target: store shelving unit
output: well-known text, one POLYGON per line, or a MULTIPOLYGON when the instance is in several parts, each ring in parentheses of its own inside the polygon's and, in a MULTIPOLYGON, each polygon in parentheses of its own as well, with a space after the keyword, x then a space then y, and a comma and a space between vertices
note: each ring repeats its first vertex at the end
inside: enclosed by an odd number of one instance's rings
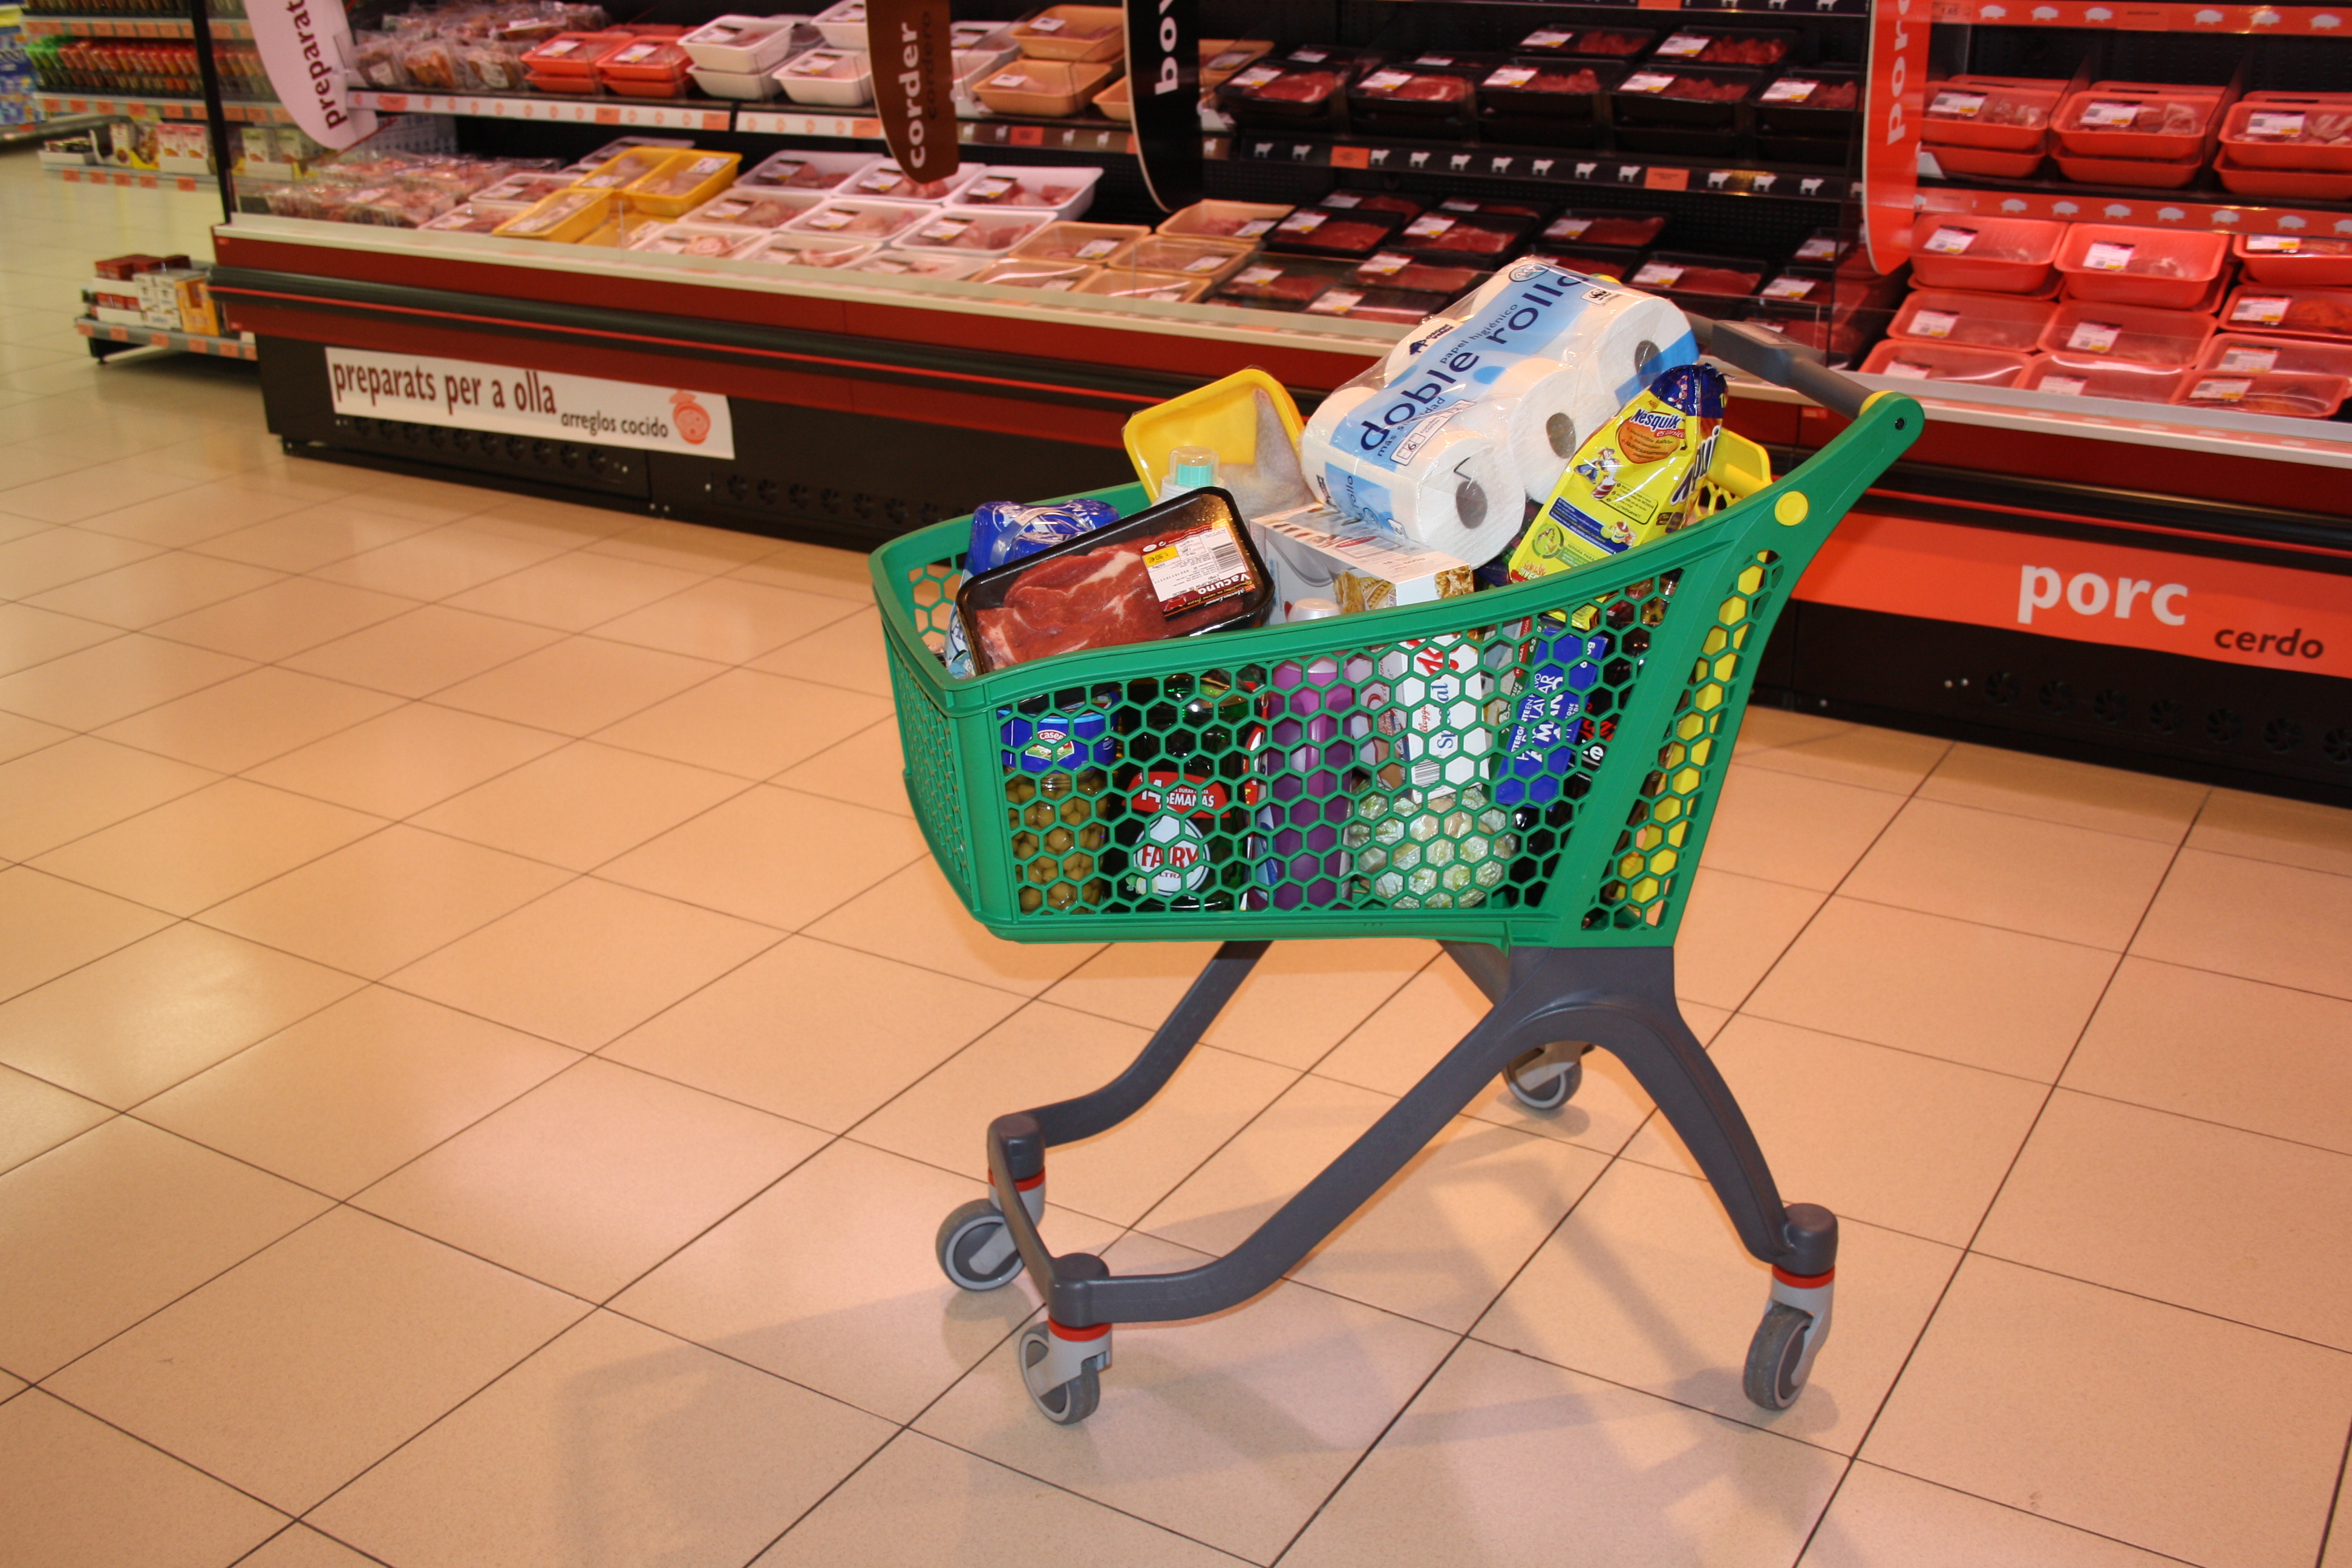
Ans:
POLYGON ((218 189, 219 181, 209 175, 165 173, 91 165, 83 167, 53 166, 44 171, 47 176, 63 183, 141 190, 168 190, 184 193, 218 189))
POLYGON ((257 358, 257 347, 250 339, 191 333, 179 331, 102 322, 85 317, 74 320, 74 329, 89 342, 92 355, 102 360, 115 353, 141 349, 158 349, 251 362, 257 358))

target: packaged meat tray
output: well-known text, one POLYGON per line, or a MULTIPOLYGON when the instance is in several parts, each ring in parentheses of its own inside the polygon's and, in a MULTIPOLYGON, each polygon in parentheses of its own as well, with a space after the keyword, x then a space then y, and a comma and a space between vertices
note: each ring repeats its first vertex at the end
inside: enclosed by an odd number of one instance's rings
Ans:
POLYGON ((689 212, 684 220, 688 223, 772 232, 797 216, 824 203, 824 193, 745 185, 740 183, 689 212))
POLYGON ((516 214, 506 210, 485 210, 467 203, 420 225, 422 230, 477 234, 490 234, 516 214))
POLYGON ((740 153, 689 151, 669 153, 656 168, 643 174, 622 190, 623 198, 633 210, 657 216, 678 218, 730 186, 740 163, 740 153))
POLYGON ((1382 65, 1357 78, 1347 89, 1349 127, 1358 133, 1452 138, 1468 135, 1475 122, 1476 103, 1475 81, 1486 69, 1484 60, 1455 64, 1453 56, 1421 56, 1412 59, 1382 65))
POLYGON ((611 90, 626 93, 633 88, 660 89, 671 96, 682 94, 692 59, 679 44, 671 39, 636 36, 598 57, 594 69, 601 84, 611 90))
POLYGON ((1727 155, 1736 152, 1739 106, 1761 89, 1765 74, 1757 68, 1684 65, 1666 61, 1644 61, 1625 74, 1608 93, 1609 111, 1621 149, 1654 153, 1727 155))
MULTIPOLYGON (((1927 108, 1920 125, 1921 140, 1936 149, 1940 160, 1948 147, 2015 155, 2032 153, 2037 163, 2047 144, 2050 127, 2069 84, 2062 81, 1961 74, 1928 84, 1927 108)), ((2023 177, 2032 172, 2030 166, 2010 177, 2023 177)))
POLYGON ((2222 95, 2220 88, 2105 81, 2070 95, 2060 108, 2053 124, 2059 153, 2085 159, 2167 163, 2202 156, 2204 135, 2213 121, 2222 95))
POLYGON ((1211 199, 1198 202, 1170 216, 1158 226, 1157 232, 1162 235, 1223 238, 1259 241, 1295 209, 1286 205, 1211 199))
POLYGON ((2142 403, 2170 404, 2187 372, 2127 363, 2098 363, 2070 358, 2062 360, 2045 357, 2036 361, 2015 384, 2021 389, 2055 395, 2106 398, 2142 403))
POLYGON ((1380 248, 1400 251, 1428 261, 1491 268, 1518 253, 1538 225, 1538 216, 1498 214, 1457 214, 1440 209, 1430 211, 1401 226, 1380 248))
POLYGON ((626 247, 634 251, 715 258, 733 257, 758 248, 769 237, 766 231, 717 226, 683 222, 657 223, 630 237, 626 247))
POLYGON ((817 34, 799 18, 785 16, 765 16, 724 15, 685 34, 677 41, 696 67, 722 74, 761 75, 817 38, 817 34))
POLYGON ((2087 184, 2126 185, 2147 189, 2179 189, 2193 184, 2206 164, 2201 153, 2177 160, 2144 160, 2094 158, 2073 155, 2061 151, 2053 156, 2062 178, 2087 184))
POLYGON ((2352 201, 2352 174, 2246 166, 2238 163, 2228 149, 2218 151, 2212 166, 2221 184, 2233 195, 2283 200, 2352 201))
POLYGON ((1122 265, 1104 267, 1077 285, 1075 293, 1171 303, 1191 302, 1201 299, 1212 286, 1208 279, 1176 274, 1150 272, 1122 265))
POLYGON ((987 208, 950 205, 939 210, 930 220, 902 232, 893 242, 897 248, 912 251, 940 251, 993 258, 1003 256, 1055 220, 1044 213, 1001 212, 987 208))
POLYGON ((1927 289, 1908 294, 1888 330, 1893 337, 2021 352, 2035 351, 2058 308, 2056 303, 2006 294, 1927 289))
POLYGON ((1444 309, 1456 295, 1366 285, 1360 281, 1347 287, 1328 289, 1306 304, 1303 313, 1414 326, 1444 309))
POLYGON ((1262 59, 1235 74, 1216 89, 1217 105, 1243 127, 1297 130, 1317 127, 1336 131, 1347 127, 1347 88, 1355 78, 1368 73, 1380 63, 1379 57, 1352 50, 1310 47, 1293 50, 1284 59, 1262 59))
POLYGON ((1199 46, 1201 84, 1204 91, 1213 89, 1275 49, 1272 41, 1256 39, 1202 39, 1199 46))
POLYGON ((1370 212, 1348 213, 1312 208, 1297 210, 1276 225, 1263 239, 1268 250, 1360 260, 1385 247, 1402 226, 1393 213, 1370 212))
POLYGON ((582 78, 593 87, 596 60, 634 39, 634 35, 625 31, 566 32, 535 45, 521 57, 524 68, 535 78, 582 78))
POLYGON ((2065 279, 2070 298, 2179 310, 2194 309, 2226 266, 2231 237, 2208 231, 2175 230, 2074 223, 2059 250, 2055 263, 2065 279))
POLYGON ((1753 101, 1757 153, 1765 159, 1790 163, 1843 166, 1848 154, 1851 140, 1860 122, 1861 73, 1857 68, 1823 67, 1780 68, 1769 73, 1753 101))
POLYGON ((1862 373, 1908 380, 1948 382, 1983 386, 2009 386, 2014 384, 2032 363, 2026 353, 1943 343, 1889 340, 1874 348, 1862 365, 1862 373))
POLYGON ((957 594, 957 609, 970 635, 976 673, 1082 648, 1118 646, 1263 624, 1274 605, 1271 580, 1229 495, 1222 489, 1194 489, 1137 514, 967 579, 957 594))
POLYGON ((2054 260, 2069 226, 2058 221, 1930 213, 1922 216, 1914 227, 1911 260, 1914 275, 1920 286, 2035 295, 2056 281, 2054 260))
POLYGON ((1486 273, 1473 266, 1450 265, 1422 259, 1405 251, 1382 251, 1357 265, 1352 275, 1353 282, 1363 287, 1397 289, 1439 295, 1445 300, 1462 298, 1484 281, 1486 273))
POLYGON ((2352 94, 2249 93, 2230 108, 2219 141, 2231 160, 2241 167, 2352 174, 2352 94))
POLYGON ((1763 262, 1686 253, 1654 253, 1627 281, 1638 289, 1710 296, 1742 297, 1753 295, 1768 269, 1763 262))
POLYGON ((1118 70, 1116 63, 1044 60, 1024 58, 972 83, 973 95, 994 112, 1007 115, 1059 118, 1080 113, 1118 70))
POLYGON ((499 237, 568 243, 582 240, 613 221, 620 209, 620 199, 612 191, 574 187, 552 195, 519 215, 509 219, 494 231, 499 237))
POLYGON ((1591 146, 1598 141, 1598 109, 1601 94, 1622 79, 1626 68, 1613 62, 1523 57, 1491 68, 1477 86, 1477 114, 1482 134, 1488 140, 1543 146, 1591 146))
POLYGON ((868 40, 865 0, 839 0, 835 4, 817 13, 812 20, 825 43, 837 48, 864 50, 868 40))
POLYGON ((878 242, 889 242, 936 215, 940 208, 908 203, 835 197, 788 222, 781 232, 831 236, 847 239, 878 242))
POLYGON ((574 176, 562 172, 546 172, 513 174, 477 190, 470 200, 480 210, 505 209, 510 216, 574 183, 574 176))
POLYGON ((1054 260, 1029 260, 1014 258, 996 262, 971 275, 971 282, 1033 289, 1046 292, 1069 292, 1101 269, 1093 264, 1054 260))
POLYGON ((2195 369, 2238 374, 2269 374, 2273 372, 2352 376, 2352 342, 2256 335, 2225 331, 2219 332, 2207 342, 2195 369))
POLYGON ((1600 247, 1620 248, 1642 248, 1653 244, 1670 221, 1666 214, 1613 209, 1569 209, 1551 219, 1540 231, 1536 243, 1548 247, 1600 247))
POLYGON ((798 191, 833 192, 881 160, 868 153, 814 153, 792 149, 771 155, 737 182, 740 186, 770 186, 798 191))
POLYGON ((2352 238, 2313 235, 2271 234, 2243 234, 2234 237, 2232 248, 2249 282, 2325 288, 2352 287, 2352 238))
POLYGON ((1144 270, 1170 274, 1202 280, 1213 287, 1238 270, 1255 251, 1248 241, 1153 234, 1136 238, 1124 259, 1127 264, 1144 270))
POLYGON ((929 203, 961 203, 962 193, 983 175, 982 166, 966 163, 942 181, 918 181, 908 175, 897 162, 885 159, 845 183, 837 194, 861 199, 880 199, 929 203))
POLYGON ((698 65, 688 67, 688 76, 701 91, 709 96, 741 101, 760 101, 774 98, 782 92, 782 83, 770 72, 740 73, 721 71, 698 65))
POLYGON ((826 46, 801 54, 775 69, 774 75, 785 97, 794 102, 815 107, 861 107, 872 100, 872 79, 869 57, 862 51, 845 50, 826 46))
POLYGON ((642 146, 627 150, 611 158, 595 169, 579 176, 574 183, 579 188, 619 193, 662 166, 678 150, 666 147, 642 146))
POLYGON ((1646 258, 1646 252, 1638 248, 1597 247, 1559 247, 1553 242, 1538 239, 1529 250, 1530 258, 1590 277, 1612 278, 1622 282, 1630 279, 1646 258))
POLYGON ((962 187, 956 199, 961 205, 991 207, 1009 211, 1043 211, 1056 218, 1077 218, 1090 207, 1103 170, 1099 167, 987 166, 979 170, 975 178, 962 187))
POLYGON ((1757 297, 1794 306, 1826 308, 1832 303, 1836 293, 1834 272, 1832 268, 1790 265, 1775 269, 1756 290, 1757 297))
POLYGON ((1656 43, 1648 59, 1660 66, 1717 65, 1763 68, 1777 66, 1789 58, 1799 36, 1791 29, 1737 29, 1695 25, 1678 26, 1656 43))
POLYGON ((1526 35, 1517 46, 1517 52, 1529 55, 1578 57, 1611 60, 1628 60, 1648 50, 1659 36, 1655 30, 1632 27, 1580 27, 1566 23, 1544 26, 1526 35))
POLYGON ((854 267, 877 254, 880 247, 877 241, 814 234, 798 234, 787 229, 775 232, 739 254, 735 259, 751 261, 771 266, 797 266, 837 269, 854 267))
POLYGON ((1819 229, 1803 240, 1792 254, 1791 259, 1797 263, 1835 266, 1853 253, 1853 242, 1836 229, 1819 229))
POLYGON ((1213 302, 1285 311, 1301 311, 1326 292, 1336 289, 1360 293, 1365 287, 1358 282, 1353 265, 1314 258, 1264 254, 1252 259, 1215 291, 1213 302))
POLYGON ((2249 282, 2235 289, 2220 314, 2223 330, 2276 335, 2305 335, 2352 340, 2352 291, 2249 282))
POLYGON ((1012 39, 1024 56, 1034 59, 1095 63, 1118 58, 1123 53, 1125 41, 1124 12, 1118 7, 1067 5, 1051 5, 1011 27, 1012 39))
POLYGON ((2211 316, 2116 304, 2069 300, 2058 303, 2042 334, 2038 345, 2051 354, 2105 363, 2126 362, 2152 368, 2179 370, 2195 363, 2216 325, 2211 316))
POLYGON ((1327 193, 1314 206, 1334 212, 1384 214, 1394 214, 1399 224, 1419 217, 1426 208, 1423 202, 1402 193, 1373 192, 1339 189, 1327 193))
POLYGON ((2352 381, 2342 375, 2286 373, 2241 374, 2215 372, 2191 372, 2181 376, 2176 404, 2203 409, 2225 409, 2243 413, 2302 418, 2328 418, 2335 415, 2352 388, 2352 381))
POLYGON ((848 270, 888 276, 944 279, 967 279, 993 264, 993 258, 983 256, 961 256, 937 251, 885 250, 849 266, 848 270))
POLYGON ((1023 259, 1099 266, 1123 261, 1131 245, 1151 232, 1141 226, 1054 222, 1018 244, 1013 253, 1023 259))

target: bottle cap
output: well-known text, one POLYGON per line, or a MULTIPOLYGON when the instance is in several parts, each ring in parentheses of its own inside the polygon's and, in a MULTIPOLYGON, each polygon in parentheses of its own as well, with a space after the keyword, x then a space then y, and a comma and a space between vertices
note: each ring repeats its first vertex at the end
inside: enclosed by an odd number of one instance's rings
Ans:
POLYGON ((1341 614, 1339 605, 1331 599, 1320 597, 1308 597, 1293 601, 1285 618, 1286 624, 1336 617, 1341 614))
POLYGON ((1169 461, 1169 481, 1171 486, 1195 488, 1214 485, 1217 479, 1217 453, 1212 448, 1198 447, 1181 447, 1171 449, 1169 461))

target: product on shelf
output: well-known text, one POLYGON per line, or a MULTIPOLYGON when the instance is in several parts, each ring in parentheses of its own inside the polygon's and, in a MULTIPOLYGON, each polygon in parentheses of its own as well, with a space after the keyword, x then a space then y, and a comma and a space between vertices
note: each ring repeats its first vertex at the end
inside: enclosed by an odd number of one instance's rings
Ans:
POLYGON ((2038 349, 2043 332, 2058 308, 2056 303, 2008 294, 1924 289, 1909 294, 1889 328, 1889 337, 1950 342, 1969 346, 2029 352, 2038 349))
POLYGON ((1151 231, 1138 226, 1099 224, 1056 220, 1018 244, 1013 254, 1025 260, 1103 265, 1121 261, 1130 246, 1151 231))
POLYGON ((1646 51, 1659 35, 1654 30, 1619 27, 1579 28, 1567 25, 1542 26, 1525 36, 1516 47, 1519 51, 1532 54, 1581 56, 1608 59, 1626 59, 1646 51))
POLYGON ((1698 295, 1745 296, 1753 294, 1763 278, 1766 265, 1739 258, 1706 256, 1692 253, 1654 253, 1628 281, 1635 287, 1698 295))
POLYGON ((1899 379, 1959 383, 1985 386, 2008 386, 2015 384, 2034 361, 2024 353, 1955 344, 1889 340, 1873 350, 1862 367, 1863 374, 1884 375, 1899 379))
POLYGON ((712 258, 736 256, 758 247, 768 237, 763 231, 680 222, 656 224, 630 237, 626 247, 632 250, 712 258))
POLYGON ((1647 247, 1665 227, 1669 220, 1665 214, 1600 209, 1570 208, 1550 220, 1539 232, 1540 244, 1634 247, 1647 247))
POLYGON ((771 154, 739 181, 739 184, 799 190, 835 192, 880 161, 868 153, 812 153, 795 149, 771 154))
POLYGON ((773 74, 784 95, 794 102, 819 107, 860 107, 872 100, 872 73, 868 56, 864 51, 845 50, 829 45, 801 54, 777 68, 773 74))
POLYGON ((1012 258, 995 263, 972 275, 972 282, 1035 289, 1046 292, 1069 291, 1100 269, 1093 264, 1048 259, 1012 258))
POLYGON ((2110 398, 2134 402, 2165 404, 2171 403, 2186 372, 2127 363, 2092 363, 2079 359, 2038 358, 2014 384, 2019 389, 2062 396, 2110 398))
POLYGON ((1679 27, 1657 43, 1652 52, 1651 60, 1678 64, 1731 65, 1762 67, 1777 65, 1787 58, 1798 36, 1790 30, 1729 30, 1693 25, 1679 27))
POLYGON ((820 193, 749 186, 740 183, 689 212, 684 220, 694 224, 772 232, 798 216, 820 205, 824 198, 820 193))
POLYGON ((1437 295, 1444 300, 1456 299, 1475 289, 1484 279, 1485 272, 1474 266, 1450 265, 1418 258, 1402 251, 1382 251, 1359 264, 1354 269, 1353 279, 1360 285, 1437 295))
POLYGON ((836 269, 854 267, 876 256, 881 247, 878 241, 835 235, 794 232, 784 228, 772 233, 757 245, 741 252, 737 259, 778 266, 796 266, 836 269))
POLYGON ((1490 268, 1519 251, 1540 221, 1540 214, 1457 213, 1439 208, 1404 224, 1382 247, 1434 262, 1490 268))
POLYGON ((2067 98, 2053 121, 2056 163, 2069 181, 2175 189, 2194 181, 2206 157, 2205 138, 2221 102, 2221 89, 2123 82, 2099 82, 2067 98))
POLYGON ((908 203, 835 197, 787 222, 782 232, 813 234, 871 241, 889 241, 937 215, 939 207, 908 203))
POLYGON ((1599 93, 1617 83, 1624 72, 1614 65, 1522 58, 1493 68, 1480 82, 1476 104, 1481 132, 1491 139, 1549 146, 1590 146, 1597 140, 1596 106, 1599 93))
POLYGON ((902 233, 893 243, 905 250, 936 250, 992 257, 1003 256, 1053 220, 1044 215, 1007 213, 950 205, 939 210, 931 219, 902 233))
POLYGON ((2051 354, 2072 359, 2093 359, 2105 363, 2130 363, 2157 369, 2179 370, 2195 363, 2216 325, 2210 315, 2102 302, 2066 300, 2058 303, 2039 339, 2039 348, 2051 354))
POLYGON ((1379 54, 1310 45, 1291 50, 1283 59, 1264 58, 1232 77, 1215 90, 1216 105, 1242 126, 1286 130, 1343 130, 1347 124, 1347 87, 1381 64, 1379 54))
POLYGON ((1215 238, 1153 234, 1137 238, 1124 258, 1128 264, 1141 269, 1198 279, 1211 285, 1220 283, 1240 268, 1255 252, 1247 242, 1215 238))
POLYGON ((1384 247, 1401 226, 1396 214, 1368 210, 1343 213, 1317 208, 1297 210, 1276 225, 1263 238, 1267 249, 1309 255, 1361 259, 1384 247))
POLYGON ((1332 212, 1379 214, 1394 214, 1399 224, 1419 217, 1425 209, 1423 202, 1401 193, 1382 192, 1366 192, 1346 189, 1335 189, 1319 198, 1315 206, 1332 212))
POLYGON ((632 209, 658 216, 678 217, 730 185, 740 162, 740 154, 686 151, 668 153, 658 166, 638 177, 623 190, 624 198, 632 209))
POLYGON ((785 16, 756 16, 732 14, 722 16, 682 36, 678 42, 696 66, 719 73, 757 75, 770 70, 814 40, 817 35, 802 18, 785 16))
POLYGON ((2055 258, 2071 298, 2178 310, 2195 309, 2227 265, 2231 237, 2208 231, 2165 230, 2078 223, 2072 226, 2055 258))
POLYGON ((972 93, 992 110, 1007 115, 1056 118, 1078 114, 1119 69, 1116 63, 1045 60, 1024 58, 972 83, 972 93))
POLYGON ((884 160, 852 178, 841 189, 841 195, 867 198, 936 203, 964 200, 962 193, 982 177, 982 167, 965 163, 946 180, 918 181, 909 177, 896 161, 884 160))
POLYGON ((1012 39, 1024 56, 1036 59, 1098 63, 1121 57, 1124 47, 1124 12, 1117 6, 1051 5, 1011 27, 1012 39))
POLYGON ((2267 374, 2276 372, 2352 376, 2352 344, 2320 340, 2263 336, 2224 331, 2209 340, 2195 368, 2235 374, 2267 374))
POLYGON ((1352 264, 1300 257, 1265 255, 1252 258, 1216 291, 1214 302, 1294 312, 1305 310, 1312 303, 1331 290, 1361 291, 1352 264))
POLYGON ((828 45, 843 49, 863 49, 866 47, 867 32, 865 0, 838 0, 835 4, 817 13, 811 20, 828 45))
POLYGON ((1475 121, 1474 79, 1486 69, 1485 64, 1456 63, 1452 56, 1425 57, 1378 67, 1349 84, 1347 111, 1351 128, 1360 133, 1456 138, 1468 135, 1475 121))
POLYGON ((1106 266, 1076 286, 1076 293, 1169 302, 1188 302, 1201 299, 1212 286, 1208 279, 1182 275, 1145 271, 1124 266, 1106 266))
POLYGON ((1211 199, 1193 204, 1163 219, 1156 231, 1161 234, 1259 240, 1295 210, 1287 205, 1211 199))
POLYGON ((1042 168, 1021 166, 990 166, 981 168, 956 198, 960 204, 1011 210, 1043 210, 1063 218, 1078 218, 1090 206, 1103 170, 1096 167, 1042 168))
POLYGON ((1698 155, 1730 155, 1738 150, 1739 106, 1762 88, 1765 73, 1754 68, 1698 66, 1651 59, 1637 65, 1609 90, 1609 104, 1618 146, 1628 151, 1698 155))
POLYGON ((2222 327, 2227 330, 2281 334, 2352 338, 2352 291, 2259 283, 2240 285, 2219 313, 2222 327))
POLYGON ((557 242, 575 242, 618 220, 620 200, 613 192, 575 186, 549 197, 497 228, 499 237, 557 242))
POLYGON ((2285 373, 2235 374, 2194 372, 2181 376, 2175 402, 2192 407, 2227 409, 2241 413, 2305 418, 2330 418, 2343 404, 2352 384, 2345 375, 2285 373))
POLYGON ((2352 286, 2352 237, 2281 234, 2242 234, 2234 237, 2233 252, 2249 281, 2318 287, 2352 286))
POLYGON ((2054 260, 2069 225, 2056 221, 1928 213, 1915 224, 1911 257, 1914 275, 1924 287, 2034 294, 2050 285, 2054 278, 2054 260))
POLYGON ((886 250, 850 265, 850 270, 892 276, 951 279, 967 279, 992 263, 993 258, 987 256, 898 250, 886 250))
POLYGON ((1852 138, 1859 123, 1861 76, 1852 68, 1810 67, 1799 68, 1783 68, 1769 77, 1754 100, 1755 151, 1762 157, 1775 161, 1841 166, 1847 161, 1852 138))

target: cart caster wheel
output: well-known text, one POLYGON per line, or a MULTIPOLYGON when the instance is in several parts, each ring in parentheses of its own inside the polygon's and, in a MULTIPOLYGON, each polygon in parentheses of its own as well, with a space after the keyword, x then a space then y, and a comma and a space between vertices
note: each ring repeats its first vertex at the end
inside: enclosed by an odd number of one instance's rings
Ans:
POLYGON ((1581 1086, 1582 1064, 1580 1056, 1559 1068, 1549 1047, 1524 1053, 1511 1062, 1503 1076, 1510 1093, 1523 1107, 1540 1112, 1554 1112, 1566 1105, 1581 1086))
POLYGON ((1763 1409, 1779 1411, 1790 1407, 1801 1391, 1808 1371, 1807 1343, 1815 1325, 1813 1315, 1780 1301, 1770 1302, 1748 1349, 1743 1378, 1744 1392, 1751 1402, 1763 1409))
POLYGON ((1076 1425, 1086 1420, 1097 1409, 1101 1394, 1098 1370, 1086 1366, 1075 1376, 1052 1387, 1040 1389, 1039 1381, 1052 1355, 1051 1333, 1045 1323, 1035 1323, 1024 1330, 1018 1343, 1024 1383, 1034 1404, 1045 1417, 1058 1425, 1076 1425))
POLYGON ((970 1291, 988 1291, 1003 1287, 1022 1273, 1023 1264, 1011 1232, 995 1203, 989 1199, 976 1199, 953 1210, 942 1222, 936 1235, 936 1254, 944 1273, 960 1289, 970 1291))

